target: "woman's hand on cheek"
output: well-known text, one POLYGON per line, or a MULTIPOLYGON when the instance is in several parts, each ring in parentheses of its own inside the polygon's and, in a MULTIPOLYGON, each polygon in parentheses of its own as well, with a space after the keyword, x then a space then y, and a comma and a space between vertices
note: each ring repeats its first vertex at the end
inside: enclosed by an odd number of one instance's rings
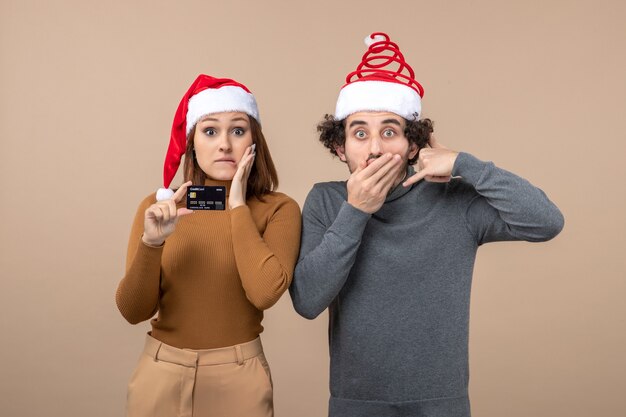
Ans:
POLYGON ((239 206, 246 204, 247 183, 256 154, 255 151, 255 143, 253 145, 247 148, 240 161, 236 172, 233 178, 229 195, 229 206, 231 210, 239 206))

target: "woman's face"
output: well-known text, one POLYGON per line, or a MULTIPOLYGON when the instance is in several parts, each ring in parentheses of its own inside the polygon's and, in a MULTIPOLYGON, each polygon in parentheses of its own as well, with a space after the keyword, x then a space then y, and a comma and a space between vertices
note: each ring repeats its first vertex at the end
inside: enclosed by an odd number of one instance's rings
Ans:
POLYGON ((249 118, 247 114, 240 112, 223 112, 204 116, 197 122, 194 135, 194 144, 196 159, 200 167, 209 178, 217 180, 232 180, 241 159, 247 147, 253 144, 249 118))

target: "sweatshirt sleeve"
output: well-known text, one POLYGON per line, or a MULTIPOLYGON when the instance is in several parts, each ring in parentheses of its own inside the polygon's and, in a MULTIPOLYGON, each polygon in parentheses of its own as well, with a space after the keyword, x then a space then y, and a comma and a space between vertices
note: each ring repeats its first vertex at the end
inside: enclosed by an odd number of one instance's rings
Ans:
POLYGON ((142 240, 144 225, 144 212, 155 200, 153 195, 146 198, 139 206, 132 225, 127 252, 126 267, 126 272, 118 286, 116 294, 116 304, 123 317, 133 325, 149 319, 155 314, 158 309, 159 292, 160 288, 161 258, 163 246, 157 247, 148 246, 142 240))
POLYGON ((267 309, 276 303, 292 282, 294 266, 298 257, 301 228, 301 217, 299 207, 295 201, 287 197, 280 203, 270 219, 263 234, 259 233, 249 208, 246 204, 231 210, 232 240, 236 264, 246 296, 254 306, 261 310, 267 309))
POLYGON ((312 319, 316 317, 328 307, 340 292, 346 281, 354 263, 364 230, 371 215, 363 212, 353 207, 344 200, 334 220, 327 220, 326 209, 320 188, 316 185, 307 197, 303 210, 303 225, 300 257, 295 269, 294 280, 290 288, 290 293, 295 310, 305 318, 312 319))
POLYGON ((548 198, 543 191, 517 175, 497 167, 491 162, 484 162, 469 154, 461 152, 458 156, 451 175, 462 177, 464 181, 472 185, 478 194, 470 201, 465 213, 468 227, 479 244, 496 241, 513 240, 521 240, 533 242, 547 241, 559 234, 564 225, 564 219, 559 209, 548 198))

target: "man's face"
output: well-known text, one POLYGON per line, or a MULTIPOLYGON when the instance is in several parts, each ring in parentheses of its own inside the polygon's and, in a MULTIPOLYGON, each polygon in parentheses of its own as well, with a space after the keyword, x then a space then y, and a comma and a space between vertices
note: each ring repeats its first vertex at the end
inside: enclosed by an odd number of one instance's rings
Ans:
POLYGON ((397 154, 401 156, 404 166, 396 183, 402 180, 409 160, 417 154, 419 148, 414 144, 410 144, 404 133, 406 123, 405 119, 395 113, 385 112, 358 112, 347 117, 345 123, 345 146, 335 148, 340 159, 346 162, 351 173, 355 171, 360 163, 366 160, 368 165, 375 159, 386 153, 397 154))

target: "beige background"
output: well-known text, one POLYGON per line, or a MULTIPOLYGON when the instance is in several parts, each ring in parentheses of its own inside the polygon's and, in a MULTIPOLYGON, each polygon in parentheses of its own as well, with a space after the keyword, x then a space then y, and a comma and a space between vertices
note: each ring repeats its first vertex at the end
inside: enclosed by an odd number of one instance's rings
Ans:
MULTIPOLYGON (((123 321, 114 304, 114 291, 122 275, 128 232, 138 201, 159 186, 172 116, 183 92, 199 72, 233 77, 247 84, 258 97, 266 134, 280 173, 281 189, 302 204, 314 182, 346 178, 348 170, 317 143, 314 126, 325 112, 331 112, 344 76, 356 66, 364 49, 362 37, 375 30, 387 31, 400 46, 426 90, 425 115, 435 120, 439 141, 521 174, 545 190, 566 215, 566 228, 558 238, 546 244, 502 243, 481 248, 474 276, 470 346, 472 407, 475 416, 617 417, 625 415, 626 365, 626 238, 624 175, 626 92, 626 7, 624 1, 317 1, 313 2, 245 1, 47 1, 1 0, 0 5, 0 183, 2 187, 0 254, 2 277, 0 292, 0 416, 118 416, 123 414, 126 383, 140 351, 147 324, 132 326, 123 321)), ((327 314, 311 322, 296 316, 287 295, 266 315, 264 341, 275 379, 277 416, 323 416, 328 406, 327 314)))

